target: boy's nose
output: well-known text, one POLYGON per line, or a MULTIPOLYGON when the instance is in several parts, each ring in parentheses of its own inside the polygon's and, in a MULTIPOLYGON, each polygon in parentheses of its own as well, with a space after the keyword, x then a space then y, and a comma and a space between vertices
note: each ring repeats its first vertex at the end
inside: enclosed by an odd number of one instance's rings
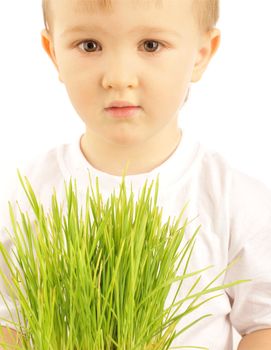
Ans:
POLYGON ((138 85, 137 80, 136 78, 132 78, 126 77, 128 78, 122 77, 117 77, 115 78, 111 76, 112 77, 104 77, 103 82, 103 88, 106 89, 113 88, 117 90, 123 90, 127 88, 136 88, 138 85))
POLYGON ((134 88, 138 86, 138 79, 137 75, 136 70, 131 63, 127 57, 125 58, 115 59, 105 67, 102 84, 105 89, 112 88, 117 89, 134 88))

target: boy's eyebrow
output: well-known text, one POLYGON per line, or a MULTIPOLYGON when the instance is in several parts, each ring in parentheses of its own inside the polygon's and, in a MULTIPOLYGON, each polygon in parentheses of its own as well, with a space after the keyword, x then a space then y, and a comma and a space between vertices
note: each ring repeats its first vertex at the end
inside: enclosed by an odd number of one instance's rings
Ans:
MULTIPOLYGON (((88 31, 93 31, 94 33, 101 32, 101 33, 110 35, 111 32, 105 30, 101 27, 96 25, 90 25, 86 26, 76 26, 69 28, 65 30, 61 33, 61 36, 65 36, 72 33, 88 31)), ((158 27, 151 27, 142 25, 137 27, 136 27, 129 32, 129 34, 132 34, 136 32, 157 33, 166 33, 181 37, 181 34, 176 31, 169 29, 158 27)))

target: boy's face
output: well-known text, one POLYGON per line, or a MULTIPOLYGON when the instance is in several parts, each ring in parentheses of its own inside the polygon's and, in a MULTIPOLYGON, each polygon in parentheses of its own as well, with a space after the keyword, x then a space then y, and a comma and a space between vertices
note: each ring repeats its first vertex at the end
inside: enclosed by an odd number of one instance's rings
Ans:
POLYGON ((51 5, 51 18, 53 25, 51 36, 43 30, 43 44, 58 69, 60 79, 65 85, 72 103, 86 125, 86 133, 111 144, 126 145, 143 145, 145 141, 163 134, 170 141, 176 136, 178 111, 184 102, 190 82, 199 80, 211 56, 215 50, 219 40, 211 40, 211 38, 200 34, 192 8, 192 0, 166 0, 159 6, 156 1, 136 0, 112 0, 113 10, 100 10, 96 7, 89 8, 90 0, 52 0, 51 5), (114 100, 128 101, 141 108, 133 117, 114 118, 104 110, 114 100), (161 28, 161 32, 147 31, 149 27, 161 28))

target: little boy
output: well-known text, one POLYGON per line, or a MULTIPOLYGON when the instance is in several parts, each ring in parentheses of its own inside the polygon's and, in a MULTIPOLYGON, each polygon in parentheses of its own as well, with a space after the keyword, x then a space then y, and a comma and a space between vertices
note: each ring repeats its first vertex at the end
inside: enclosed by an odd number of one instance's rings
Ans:
MULTIPOLYGON (((178 125, 178 113, 187 98, 190 83, 199 81, 219 45, 220 31, 214 27, 218 18, 218 0, 55 0, 45 0, 43 5, 46 28, 42 33, 43 46, 57 69, 60 81, 65 85, 72 104, 85 125, 85 133, 74 143, 57 147, 33 162, 25 173, 43 203, 49 203, 53 186, 59 194, 64 196, 63 182, 71 177, 78 179, 79 192, 83 192, 88 183, 88 169, 94 179, 98 175, 102 192, 106 198, 118 185, 125 166, 129 164, 126 180, 132 182, 134 191, 138 191, 146 179, 153 180, 159 174, 160 184, 159 203, 164 209, 166 215, 177 216, 184 204, 189 200, 187 216, 191 218, 198 217, 198 221, 190 226, 191 233, 201 223, 201 232, 198 237, 192 265, 196 269, 212 264, 215 268, 204 275, 201 282, 203 286, 236 257, 240 256, 239 262, 224 275, 220 282, 225 283, 239 279, 248 278, 253 281, 227 289, 222 296, 205 305, 199 310, 199 314, 212 313, 212 317, 203 320, 182 335, 174 342, 173 346, 203 346, 212 350, 232 350, 232 325, 242 336, 238 350, 271 350, 271 191, 260 182, 234 169, 218 154, 207 150, 200 144, 191 140, 178 125)), ((9 317, 2 303, 0 317, 9 317)), ((2 233, 2 242, 9 247, 9 239, 2 233)))

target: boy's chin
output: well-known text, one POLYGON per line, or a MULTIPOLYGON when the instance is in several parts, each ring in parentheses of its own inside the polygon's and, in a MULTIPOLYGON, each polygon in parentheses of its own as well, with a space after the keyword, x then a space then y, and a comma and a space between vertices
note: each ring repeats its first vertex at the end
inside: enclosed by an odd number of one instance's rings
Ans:
POLYGON ((108 138, 109 143, 114 147, 114 146, 120 148, 128 148, 135 147, 140 145, 142 148, 142 137, 139 135, 124 133, 118 133, 114 135, 112 135, 109 137, 108 138))

